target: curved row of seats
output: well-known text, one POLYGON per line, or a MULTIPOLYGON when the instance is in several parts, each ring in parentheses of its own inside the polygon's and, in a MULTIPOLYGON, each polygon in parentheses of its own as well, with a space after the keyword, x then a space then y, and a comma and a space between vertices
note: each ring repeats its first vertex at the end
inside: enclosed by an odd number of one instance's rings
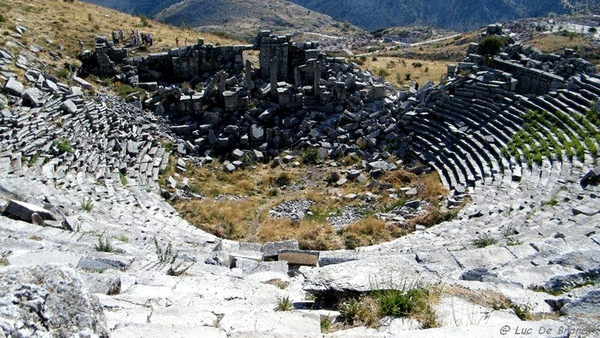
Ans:
POLYGON ((469 79, 454 89, 452 94, 444 93, 432 101, 422 103, 413 108, 410 121, 404 129, 413 136, 410 146, 415 155, 432 166, 438 172, 444 186, 451 190, 460 187, 469 187, 473 190, 484 191, 480 186, 487 186, 496 189, 541 189, 552 192, 562 176, 571 174, 572 162, 577 162, 576 168, 592 164, 597 155, 586 149, 583 158, 567 156, 564 147, 576 141, 585 146, 585 135, 591 135, 588 140, 596 143, 596 148, 600 149, 593 134, 600 133, 600 128, 592 123, 582 123, 586 118, 586 113, 600 96, 600 80, 598 76, 581 75, 571 78, 568 89, 562 89, 542 95, 528 97, 501 89, 498 84, 469 79), (551 155, 543 157, 541 162, 528 164, 524 157, 526 149, 518 149, 520 156, 501 151, 513 140, 514 135, 523 129, 528 111, 545 111, 547 117, 561 122, 542 121, 535 126, 532 140, 538 144, 524 147, 537 147, 540 141, 545 142, 551 155))

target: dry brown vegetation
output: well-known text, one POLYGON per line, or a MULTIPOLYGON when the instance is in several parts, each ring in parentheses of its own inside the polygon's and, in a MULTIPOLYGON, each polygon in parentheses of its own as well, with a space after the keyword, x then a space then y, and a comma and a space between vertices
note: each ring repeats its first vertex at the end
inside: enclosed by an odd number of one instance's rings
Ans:
POLYGON ((576 50, 583 58, 596 65, 596 69, 600 72, 600 47, 591 43, 590 39, 581 34, 559 32, 557 33, 536 35, 528 42, 545 53, 551 53, 562 54, 566 48, 570 48, 576 50))
POLYGON ((369 69, 374 75, 384 77, 385 81, 389 82, 400 89, 404 89, 408 88, 412 79, 422 85, 429 81, 438 83, 443 79, 447 72, 447 65, 454 62, 448 61, 432 61, 413 59, 394 57, 369 56, 364 59, 364 63, 361 67, 365 69, 369 69))
MULTIPOLYGON (((237 44, 241 42, 205 33, 199 33, 189 29, 178 28, 116 11, 84 2, 78 1, 48 0, 3 0, 0 4, 0 12, 5 20, 0 23, 0 40, 10 40, 16 26, 20 25, 28 29, 22 38, 13 39, 27 46, 35 43, 46 50, 38 53, 37 57, 49 67, 44 70, 57 74, 62 70, 65 62, 77 64, 76 57, 78 40, 82 41, 87 49, 92 49, 95 37, 100 34, 110 38, 111 32, 123 29, 125 33, 135 30, 153 34, 155 38, 153 47, 147 47, 146 52, 156 52, 166 50, 175 46, 175 38, 179 37, 181 47, 187 37, 190 43, 195 43, 200 36, 205 39, 206 43, 221 44, 237 44), (56 51, 62 53, 62 60, 52 60, 46 51, 56 51)), ((141 49, 130 53, 143 53, 141 49)))
POLYGON ((402 226, 385 222, 374 215, 377 211, 388 211, 405 203, 408 199, 404 195, 395 200, 389 196, 388 188, 419 187, 419 193, 414 197, 430 204, 434 213, 427 225, 447 219, 452 215, 448 210, 441 211, 437 206, 441 196, 445 196, 447 192, 433 174, 416 175, 404 170, 398 170, 387 174, 378 180, 348 182, 342 187, 336 187, 327 181, 333 170, 343 175, 342 171, 353 167, 355 161, 351 158, 341 159, 338 163, 348 163, 342 167, 330 168, 325 164, 278 167, 272 168, 270 164, 261 164, 231 173, 224 173, 219 163, 208 164, 200 167, 188 164, 185 172, 176 172, 173 164, 176 160, 172 158, 171 163, 159 180, 162 187, 168 190, 167 179, 170 175, 181 182, 185 176, 189 179, 189 190, 205 198, 181 198, 172 202, 173 206, 192 224, 221 237, 244 241, 261 242, 297 239, 302 249, 317 250, 329 250, 370 245, 392 240, 404 235, 415 227, 412 223, 402 226), (313 202, 308 215, 299 221, 272 218, 268 211, 283 202, 306 199, 313 202), (353 206, 363 211, 363 218, 342 230, 338 231, 328 223, 327 218, 339 214, 344 206, 353 206), (359 198, 349 199, 342 197, 351 194, 360 195, 369 192, 377 196, 375 201, 365 202, 359 198))

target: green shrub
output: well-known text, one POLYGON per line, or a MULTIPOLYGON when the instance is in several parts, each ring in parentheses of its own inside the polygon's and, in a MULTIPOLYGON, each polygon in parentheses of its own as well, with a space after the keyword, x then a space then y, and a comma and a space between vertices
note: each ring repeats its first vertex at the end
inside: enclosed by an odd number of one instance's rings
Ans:
POLYGON ((342 318, 343 318, 345 324, 350 325, 354 325, 355 321, 359 321, 363 317, 365 316, 367 311, 368 311, 366 307, 357 300, 352 298, 343 302, 339 304, 338 309, 342 318))
POLYGON ((286 296, 284 297, 278 298, 277 305, 275 309, 277 311, 289 311, 294 309, 293 303, 288 296, 286 296))
POLYGON ((428 295, 426 289, 410 289, 405 291, 399 290, 386 290, 375 296, 379 307, 379 310, 382 316, 387 316, 400 317, 407 316, 419 309, 426 307, 426 302, 428 295))
POLYGON ((0 255, 0 266, 9 266, 10 264, 10 262, 8 260, 8 255, 10 254, 5 253, 0 255))
POLYGON ((381 77, 385 77, 390 75, 389 71, 388 71, 385 69, 381 68, 376 71, 377 76, 381 77))
POLYGON ((114 249, 110 243, 110 241, 107 236, 103 234, 99 236, 97 245, 95 245, 95 250, 101 252, 112 252, 115 250, 114 249))
POLYGON ((54 146, 56 146, 60 154, 67 153, 71 153, 73 152, 73 148, 71 143, 68 139, 64 138, 60 138, 54 141, 54 146))
POLYGON ((127 178, 125 174, 121 172, 119 172, 119 175, 120 181, 123 186, 127 185, 127 178))
POLYGON ((488 35, 481 40, 478 45, 477 49, 477 53, 481 55, 494 55, 498 54, 506 43, 505 39, 501 37, 494 35, 488 35))
POLYGON ((331 319, 327 316, 321 315, 320 318, 320 328, 322 333, 324 333, 328 331, 331 328, 332 324, 333 324, 331 319))
POLYGON ((113 86, 118 95, 124 98, 125 98, 133 94, 141 95, 144 91, 144 90, 140 88, 136 88, 126 84, 124 84, 120 82, 115 82, 113 86))
POLYGON ((531 320, 533 316, 530 307, 526 305, 518 305, 513 303, 512 305, 511 303, 511 308, 515 313, 516 316, 520 319, 524 321, 531 320))
POLYGON ((496 239, 495 239, 488 234, 481 234, 483 235, 479 235, 477 239, 473 240, 473 244, 478 248, 483 248, 497 243, 496 239))
POLYGON ((155 249, 158 259, 160 263, 164 263, 173 264, 178 256, 178 253, 173 251, 171 243, 168 243, 167 246, 163 248, 158 242, 156 238, 154 238, 155 249))
POLYGON ((138 16, 141 22, 142 26, 147 27, 149 26, 149 24, 147 16, 143 14, 141 14, 138 16))
POLYGON ((317 164, 318 160, 318 149, 316 148, 310 148, 303 150, 301 153, 302 162, 306 164, 317 164))
POLYGON ((83 198, 80 204, 80 208, 85 211, 89 212, 92 211, 93 207, 93 200, 90 198, 83 198))

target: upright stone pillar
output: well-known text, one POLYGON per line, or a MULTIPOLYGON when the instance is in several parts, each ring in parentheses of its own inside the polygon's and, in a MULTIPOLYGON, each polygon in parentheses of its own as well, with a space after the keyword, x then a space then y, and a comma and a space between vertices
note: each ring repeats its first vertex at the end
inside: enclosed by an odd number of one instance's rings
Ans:
POLYGON ((278 59, 276 55, 271 58, 270 63, 270 83, 271 89, 270 87, 272 97, 275 98, 277 97, 277 93, 278 71, 278 59))
POLYGON ((246 60, 245 67, 245 87, 250 90, 254 89, 253 88, 252 73, 252 69, 251 62, 248 60, 246 60))
POLYGON ((294 79, 296 88, 300 88, 302 87, 302 83, 301 72, 299 67, 295 67, 294 70, 294 79))
POLYGON ((226 79, 226 74, 224 71, 220 71, 218 75, 218 82, 217 87, 218 85, 219 94, 222 94, 226 89, 226 83, 227 77, 226 79))
POLYGON ((314 65, 314 85, 313 83, 314 91, 314 95, 315 97, 320 99, 320 89, 321 69, 321 63, 320 61, 316 61, 314 65))

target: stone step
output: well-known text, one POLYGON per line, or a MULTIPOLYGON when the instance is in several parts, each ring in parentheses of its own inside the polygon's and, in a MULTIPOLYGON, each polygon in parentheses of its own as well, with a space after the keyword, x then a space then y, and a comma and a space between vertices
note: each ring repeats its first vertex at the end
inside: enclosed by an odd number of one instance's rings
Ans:
POLYGON ((449 147, 454 148, 454 143, 452 142, 447 143, 437 137, 436 135, 443 135, 437 130, 429 128, 432 127, 440 127, 434 124, 426 124, 421 126, 420 130, 420 134, 423 138, 428 139, 430 144, 438 144, 440 148, 431 150, 433 154, 441 152, 446 156, 441 157, 443 162, 446 158, 446 165, 450 167, 455 167, 459 170, 454 174, 457 183, 461 183, 466 184, 469 180, 473 185, 475 174, 469 170, 464 162, 455 152, 450 150, 449 147), (424 131, 429 131, 428 133, 424 133, 424 131), (449 146, 446 144, 453 144, 449 146))

